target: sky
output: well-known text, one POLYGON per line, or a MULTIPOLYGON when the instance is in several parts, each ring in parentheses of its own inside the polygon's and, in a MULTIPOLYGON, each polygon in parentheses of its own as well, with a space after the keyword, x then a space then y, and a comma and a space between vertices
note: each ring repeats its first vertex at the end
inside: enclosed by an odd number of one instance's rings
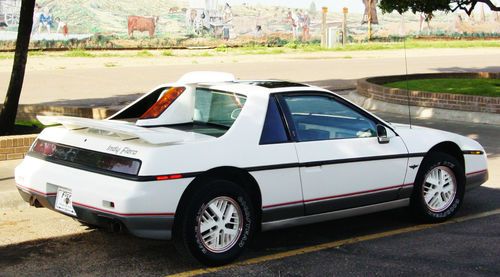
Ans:
MULTIPOLYGON (((351 12, 358 13, 362 13, 364 10, 363 0, 314 0, 318 9, 320 9, 320 7, 327 6, 330 12, 341 12, 343 7, 348 7, 351 12)), ((313 0, 225 0, 231 4, 252 3, 256 3, 270 5, 285 6, 301 8, 308 8, 313 0)))

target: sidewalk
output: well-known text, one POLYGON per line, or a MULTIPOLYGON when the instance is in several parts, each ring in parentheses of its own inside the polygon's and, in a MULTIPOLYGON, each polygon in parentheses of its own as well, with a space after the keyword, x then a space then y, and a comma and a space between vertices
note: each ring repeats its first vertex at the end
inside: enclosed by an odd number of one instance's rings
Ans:
MULTIPOLYGON (((14 178, 14 169, 17 165, 21 163, 22 160, 10 160, 8 161, 1 161, 0 164, 0 182, 7 180, 13 180, 14 178)), ((0 192, 2 189, 1 182, 0 185, 0 192)))
POLYGON ((7 209, 16 209, 21 207, 26 204, 19 195, 19 194, 15 185, 14 174, 15 167, 20 164, 22 160, 12 160, 8 161, 0 161, 0 210, 7 209))
MULTIPOLYGON (((187 72, 203 70, 229 72, 242 79, 281 79, 302 82, 329 80, 335 80, 336 89, 352 88, 353 80, 372 76, 405 74, 404 50, 383 50, 385 51, 329 52, 306 53, 290 55, 285 54, 275 55, 250 55, 230 56, 218 55, 211 57, 183 57, 119 58, 115 57, 105 58, 29 57, 20 104, 39 104, 56 101, 113 97, 146 92, 160 84, 174 81, 187 72)), ((454 72, 461 71, 499 71, 500 69, 493 61, 500 59, 498 48, 490 49, 408 49, 408 73, 454 72)), ((0 60, 0 100, 4 97, 10 78, 12 66, 11 60, 0 60)))

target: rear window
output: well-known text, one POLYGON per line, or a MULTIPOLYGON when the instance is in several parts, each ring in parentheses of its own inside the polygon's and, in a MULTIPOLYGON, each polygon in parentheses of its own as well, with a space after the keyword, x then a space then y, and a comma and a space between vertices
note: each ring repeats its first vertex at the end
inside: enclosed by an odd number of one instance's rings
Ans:
MULTIPOLYGON (((239 115, 246 101, 246 96, 236 93, 214 90, 206 88, 198 88, 192 92, 182 92, 185 93, 193 93, 194 101, 195 105, 193 111, 187 111, 187 115, 192 113, 192 116, 186 117, 186 122, 181 124, 169 124, 167 123, 155 125, 149 127, 155 127, 162 126, 184 131, 193 132, 218 137, 224 135, 233 124, 239 115)), ((170 88, 162 88, 155 91, 128 108, 110 118, 111 119, 127 120, 133 122, 139 119, 149 109, 158 102, 161 97, 162 93, 170 88)), ((192 109, 192 107, 187 106, 183 107, 192 109)), ((169 110, 168 106, 164 109, 169 110)), ((147 125, 142 127, 148 128, 147 125)))
POLYGON ((180 130, 193 132, 218 137, 226 133, 233 124, 239 115, 246 101, 246 96, 234 93, 212 90, 205 88, 197 88, 195 95, 195 102, 193 114, 193 120, 191 123, 171 125, 167 127, 180 130))
POLYGON ((241 111, 246 101, 246 97, 244 96, 226 92, 216 91, 201 88, 196 90, 195 97, 195 107, 193 119, 196 122, 221 125, 227 127, 231 127, 241 111))

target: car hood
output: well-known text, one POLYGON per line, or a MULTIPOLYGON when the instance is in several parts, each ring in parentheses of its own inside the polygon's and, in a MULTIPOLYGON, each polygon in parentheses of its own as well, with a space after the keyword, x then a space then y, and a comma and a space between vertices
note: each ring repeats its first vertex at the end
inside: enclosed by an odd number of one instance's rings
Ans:
POLYGON ((453 142, 462 150, 479 150, 484 151, 483 147, 476 141, 466 136, 461 135, 441 130, 421 126, 393 123, 390 125, 403 140, 407 146, 410 153, 420 152, 426 152, 436 145, 443 142, 453 142))

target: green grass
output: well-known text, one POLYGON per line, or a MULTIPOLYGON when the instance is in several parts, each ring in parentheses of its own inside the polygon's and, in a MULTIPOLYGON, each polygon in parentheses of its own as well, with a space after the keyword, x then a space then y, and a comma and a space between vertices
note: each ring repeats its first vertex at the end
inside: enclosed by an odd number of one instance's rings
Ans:
MULTIPOLYGON (((96 57, 103 58, 109 57, 126 58, 130 57, 149 58, 157 56, 171 57, 169 56, 190 57, 209 57, 221 55, 274 55, 288 53, 330 52, 357 51, 386 50, 395 50, 404 48, 404 42, 368 42, 350 43, 344 46, 338 46, 330 49, 322 48, 318 42, 303 43, 299 41, 292 41, 284 43, 282 47, 275 46, 271 47, 264 46, 260 44, 249 43, 240 47, 229 47, 224 44, 219 45, 214 49, 198 52, 192 52, 188 50, 175 52, 171 50, 155 51, 141 50, 136 51, 114 52, 93 51, 80 48, 62 52, 54 52, 37 50, 28 52, 30 57, 44 58, 61 57, 94 58, 96 57)), ((500 40, 435 40, 437 41, 428 40, 408 39, 406 42, 406 48, 410 49, 441 48, 500 48, 500 40)), ((14 57, 14 53, 0 53, 0 60, 11 59, 14 57)), ((351 56, 345 56, 346 59, 351 56)))
POLYGON ((65 52, 64 56, 67 57, 95 57, 95 55, 94 54, 87 51, 83 49, 75 49, 65 52))
POLYGON ((154 54, 147 50, 143 50, 136 53, 137 58, 138 57, 153 57, 154 55, 154 54))
POLYGON ((40 50, 36 50, 34 51, 29 51, 28 53, 29 57, 36 57, 45 56, 46 54, 46 53, 40 50))
POLYGON ((0 60, 5 59, 13 59, 14 55, 13 53, 0 53, 0 60))
MULTIPOLYGON (((441 93, 447 93, 471 95, 478 95, 485 96, 500 97, 500 79, 462 79, 451 78, 447 79, 432 79, 412 80, 408 81, 408 89, 413 90, 441 93)), ((396 88, 405 89, 407 88, 407 81, 399 81, 397 82, 387 83, 385 86, 396 88)))
POLYGON ((165 50, 163 51, 162 51, 161 55, 164 56, 174 56, 173 52, 170 50, 165 50))
POLYGON ((45 127, 45 125, 44 125, 37 120, 35 119, 33 120, 16 120, 15 125, 22 126, 36 127, 40 129, 46 128, 45 127))
MULTIPOLYGON (((359 51, 403 49, 405 46, 404 42, 363 42, 361 43, 350 43, 344 46, 339 45, 333 48, 322 48, 319 44, 315 43, 311 44, 291 43, 285 45, 284 48, 292 49, 297 51, 308 52, 331 51, 359 51)), ((484 48, 493 47, 500 47, 500 41, 496 40, 489 41, 485 40, 463 41, 459 40, 453 41, 436 41, 420 40, 408 39, 406 43, 406 49, 439 48, 469 48, 486 47, 484 48)))

